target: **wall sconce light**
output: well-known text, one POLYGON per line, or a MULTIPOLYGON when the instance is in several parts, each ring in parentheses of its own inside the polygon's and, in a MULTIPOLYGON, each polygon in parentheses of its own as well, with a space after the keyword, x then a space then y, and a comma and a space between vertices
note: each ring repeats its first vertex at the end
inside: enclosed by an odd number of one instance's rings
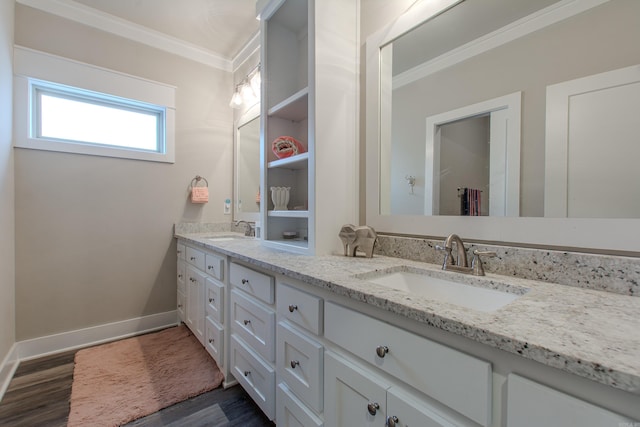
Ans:
POLYGON ((259 101, 261 80, 260 73, 260 63, 257 66, 253 68, 243 80, 237 85, 229 105, 235 109, 240 108, 243 106, 250 106, 259 101))

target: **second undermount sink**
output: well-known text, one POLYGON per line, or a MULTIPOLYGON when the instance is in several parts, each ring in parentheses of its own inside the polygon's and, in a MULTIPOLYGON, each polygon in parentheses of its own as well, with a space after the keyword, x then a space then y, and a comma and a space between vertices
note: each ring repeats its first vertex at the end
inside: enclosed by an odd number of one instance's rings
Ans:
POLYGON ((399 267, 390 269, 362 274, 355 277, 390 288, 431 299, 485 312, 491 312, 507 305, 526 293, 529 289, 488 279, 465 276, 474 284, 464 283, 456 280, 457 274, 445 273, 447 275, 451 275, 451 279, 442 277, 443 273, 407 267, 399 267))

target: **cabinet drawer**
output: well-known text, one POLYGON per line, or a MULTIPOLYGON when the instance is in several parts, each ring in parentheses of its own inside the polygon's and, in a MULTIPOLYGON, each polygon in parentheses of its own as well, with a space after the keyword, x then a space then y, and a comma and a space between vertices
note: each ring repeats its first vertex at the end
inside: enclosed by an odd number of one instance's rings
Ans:
POLYGON ((224 286, 215 280, 207 277, 206 279, 205 300, 206 316, 216 320, 218 323, 223 324, 224 296, 224 286))
POLYGON ((275 358, 275 312, 269 309, 269 308, 245 295, 241 291, 234 289, 231 293, 230 317, 231 321, 231 329, 241 337, 256 351, 268 361, 272 362, 275 358))
POLYGON ((211 319, 207 318, 205 321, 205 346, 208 352, 216 362, 221 369, 223 366, 223 357, 224 351, 223 346, 224 342, 223 337, 223 328, 211 319))
POLYGON ((462 414, 483 426, 489 425, 491 421, 491 365, 488 363, 365 315, 332 303, 326 303, 325 308, 325 337, 340 346, 462 414), (379 347, 383 357, 378 356, 377 351, 379 347), (389 350, 385 355, 383 348, 389 350))
POLYGON ((177 311, 180 321, 185 322, 186 322, 185 315, 185 293, 183 292, 178 291, 177 294, 177 311))
POLYGON ((212 254, 206 253, 205 256, 205 272, 218 280, 223 281, 224 279, 224 258, 220 256, 212 254))
POLYGON ((186 259, 186 246, 182 243, 178 242, 177 245, 177 258, 182 260, 186 259))
POLYGON ((277 388, 277 419, 279 427, 295 427, 300 426, 319 427, 323 427, 323 422, 299 400, 289 390, 285 384, 280 383, 277 388))
POLYGON ((612 426, 637 426, 632 420, 553 389, 514 374, 509 374, 507 384, 507 427, 557 426, 579 426, 589 427, 612 426))
POLYGON ((267 416, 270 420, 274 420, 275 410, 275 373, 274 369, 264 362, 246 346, 234 335, 232 335, 230 347, 231 371, 233 375, 267 416))
POLYGON ((203 271, 205 270, 205 255, 202 251, 186 246, 186 261, 190 264, 203 271))
POLYGON ((181 260, 178 260, 177 267, 177 285, 178 291, 185 293, 186 269, 186 265, 185 261, 181 260))
POLYGON ((273 277, 267 275, 235 263, 230 263, 230 283, 246 292, 269 304, 274 304, 274 281, 273 277))
POLYGON ((278 323, 278 342, 277 346, 278 374, 286 383, 290 390, 316 411, 321 412, 323 408, 323 346, 319 343, 300 332, 293 329, 293 327, 283 322, 278 323))
POLYGON ((278 283, 278 287, 277 310, 279 314, 291 322, 308 330, 317 335, 321 335, 323 331, 323 299, 282 283, 278 283))

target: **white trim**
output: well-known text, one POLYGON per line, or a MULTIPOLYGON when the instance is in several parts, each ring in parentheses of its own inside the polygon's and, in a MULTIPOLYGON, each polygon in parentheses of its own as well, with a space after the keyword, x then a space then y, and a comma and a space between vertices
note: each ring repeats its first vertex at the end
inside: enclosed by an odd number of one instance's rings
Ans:
POLYGON ((14 343, 10 349, 8 353, 0 365, 0 401, 1 401, 19 364, 17 348, 17 344, 14 343))
POLYGON ((606 2, 610 0, 564 0, 547 7, 483 36, 410 69, 398 75, 393 78, 393 86, 394 90, 473 57, 556 23, 606 2))
POLYGON ((260 50, 260 35, 259 30, 245 45, 232 61, 232 69, 235 73, 241 65, 245 62, 255 53, 260 50))
POLYGON ((16 0, 17 3, 34 8, 122 37, 207 65, 227 72, 232 70, 232 64, 230 60, 215 53, 196 45, 148 28, 97 10, 70 0, 16 0))
POLYGON ((23 361, 61 352, 90 346, 130 337, 177 325, 178 321, 177 310, 160 313, 101 325, 17 342, 19 360, 23 361))
POLYGON ((545 168, 544 211, 544 217, 568 217, 568 206, 569 196, 568 191, 570 130, 571 98, 583 94, 640 83, 640 64, 618 69, 563 82, 547 86, 546 97, 545 168))
POLYGON ((439 126, 455 121, 498 111, 505 111, 505 116, 501 119, 504 137, 494 140, 492 135, 490 160, 490 195, 491 199, 490 216, 519 216, 521 124, 521 91, 510 94, 457 109, 427 117, 426 122, 425 181, 425 188, 424 211, 425 215, 437 215, 439 211, 440 145, 439 126))
POLYGON ((14 50, 14 147, 112 157, 171 163, 175 162, 175 106, 176 88, 170 85, 119 72, 15 45, 14 50), (49 141, 30 137, 31 101, 29 83, 30 78, 61 84, 161 106, 165 108, 165 153, 160 153, 89 145, 49 141))
POLYGON ((0 366, 0 400, 1 400, 20 362, 62 352, 86 347, 131 337, 177 325, 179 324, 177 310, 165 312, 91 327, 17 342, 12 347, 9 353, 0 366))

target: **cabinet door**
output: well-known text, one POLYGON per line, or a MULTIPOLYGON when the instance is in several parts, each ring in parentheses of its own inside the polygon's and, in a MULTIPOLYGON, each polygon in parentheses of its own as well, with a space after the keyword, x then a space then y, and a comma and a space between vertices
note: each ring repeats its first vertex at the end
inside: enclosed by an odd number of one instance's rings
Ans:
POLYGON ((598 427, 609 426, 616 427, 637 425, 632 420, 558 391, 513 374, 509 374, 507 386, 507 427, 563 426, 598 427))
POLYGON ((330 426, 378 426, 382 427, 386 426, 386 390, 390 385, 370 371, 354 363, 332 353, 325 353, 325 423, 330 426))
POLYGON ((425 427, 453 427, 472 426, 471 422, 466 423, 460 420, 452 420, 448 419, 442 414, 438 413, 434 406, 430 403, 398 387, 391 387, 387 392, 387 412, 389 419, 389 424, 398 427, 412 427, 416 426, 425 427))
POLYGON ((204 344, 204 322, 205 318, 204 307, 204 297, 205 275, 191 267, 187 267, 187 280, 186 284, 187 290, 187 301, 185 314, 187 318, 185 322, 200 342, 204 344))

